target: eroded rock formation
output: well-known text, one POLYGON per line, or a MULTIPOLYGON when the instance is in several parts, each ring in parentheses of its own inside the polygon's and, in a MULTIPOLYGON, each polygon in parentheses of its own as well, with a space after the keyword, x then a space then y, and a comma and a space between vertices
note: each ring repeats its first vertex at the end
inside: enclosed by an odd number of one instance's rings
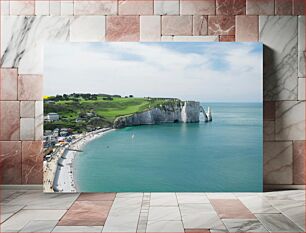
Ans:
POLYGON ((177 122, 194 123, 199 122, 200 107, 200 103, 195 101, 182 101, 180 105, 165 105, 158 107, 139 113, 134 114, 129 116, 125 116, 119 117, 114 121, 114 128, 121 128, 129 126, 146 125, 164 123, 173 123, 177 122))

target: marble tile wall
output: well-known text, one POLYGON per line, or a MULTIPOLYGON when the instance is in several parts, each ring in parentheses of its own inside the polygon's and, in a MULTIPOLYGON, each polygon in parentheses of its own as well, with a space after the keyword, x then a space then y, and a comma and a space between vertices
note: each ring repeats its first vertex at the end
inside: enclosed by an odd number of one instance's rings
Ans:
POLYGON ((43 71, 43 47, 46 42, 68 42, 137 41, 181 41, 258 42, 264 43, 264 180, 265 184, 304 184, 304 160, 305 130, 305 8, 303 0, 102 0, 87 1, 81 0, 2 0, 1 5, 1 36, 0 111, 0 164, 8 171, 1 183, 41 183, 40 173, 42 168, 40 151, 43 128, 43 105, 42 101, 43 71))

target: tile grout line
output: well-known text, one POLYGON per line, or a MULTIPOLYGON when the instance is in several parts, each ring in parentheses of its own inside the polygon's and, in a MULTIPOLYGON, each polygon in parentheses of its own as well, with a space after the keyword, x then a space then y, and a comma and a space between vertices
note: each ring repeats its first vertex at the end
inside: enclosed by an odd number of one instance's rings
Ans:
POLYGON ((141 206, 138 219, 137 227, 136 232, 146 232, 148 220, 149 213, 150 201, 151 197, 151 193, 143 193, 141 206), (145 213, 142 211, 144 210, 148 211, 145 213), (145 223, 145 224, 142 222, 143 220, 145 223))
POLYGON ((175 195, 177 203, 178 208, 180 215, 182 226, 185 233, 185 228, 184 224, 181 210, 178 200, 177 194, 175 191, 175 195))

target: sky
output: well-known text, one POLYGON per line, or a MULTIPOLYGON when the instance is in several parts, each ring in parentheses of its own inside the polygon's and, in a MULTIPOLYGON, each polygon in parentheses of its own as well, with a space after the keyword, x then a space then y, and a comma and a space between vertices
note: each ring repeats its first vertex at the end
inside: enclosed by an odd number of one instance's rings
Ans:
POLYGON ((106 94, 131 95, 139 97, 174 97, 183 100, 192 100, 204 102, 262 102, 263 88, 263 48, 261 43, 230 43, 208 42, 169 42, 149 43, 121 42, 113 43, 105 42, 103 43, 67 43, 47 44, 44 51, 44 95, 50 95, 76 93, 102 93, 106 94))

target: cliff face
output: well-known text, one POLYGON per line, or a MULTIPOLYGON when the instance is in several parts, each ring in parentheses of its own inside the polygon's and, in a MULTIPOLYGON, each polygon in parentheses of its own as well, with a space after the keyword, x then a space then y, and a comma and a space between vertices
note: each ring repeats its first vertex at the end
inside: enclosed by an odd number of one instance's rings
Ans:
POLYGON ((188 123, 199 122, 200 106, 200 102, 190 101, 186 101, 177 106, 169 105, 165 105, 158 108, 154 108, 144 112, 138 113, 128 116, 118 117, 114 122, 114 128, 121 128, 129 126, 146 125, 164 123, 184 122, 188 123))

